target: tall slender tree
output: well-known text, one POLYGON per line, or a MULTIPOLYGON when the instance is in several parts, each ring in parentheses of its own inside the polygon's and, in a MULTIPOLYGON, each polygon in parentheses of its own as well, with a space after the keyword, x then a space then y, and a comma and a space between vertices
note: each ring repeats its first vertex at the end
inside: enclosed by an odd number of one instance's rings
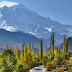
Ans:
POLYGON ((68 50, 68 42, 66 38, 65 43, 65 52, 69 51, 68 50))
POLYGON ((26 45, 24 41, 23 40, 22 49, 22 55, 24 58, 24 49, 25 45, 26 45))
POLYGON ((31 53, 31 45, 29 41, 28 49, 28 53, 31 53))
POLYGON ((8 45, 7 43, 5 50, 9 49, 8 48, 8 45))
POLYGON ((24 57, 25 59, 28 52, 27 46, 25 46, 24 49, 24 57))
POLYGON ((54 33, 52 31, 52 34, 50 44, 51 51, 53 56, 54 56, 54 33))
POLYGON ((40 60, 42 60, 43 51, 43 47, 42 40, 40 41, 40 45, 39 56, 40 60))
POLYGON ((16 47, 15 55, 18 60, 20 57, 20 49, 16 47))
POLYGON ((63 53, 65 53, 65 41, 66 39, 64 34, 63 46, 63 53))
POLYGON ((53 52, 53 57, 54 55, 54 33, 52 33, 52 40, 53 52))
POLYGON ((14 54, 14 50, 12 45, 12 51, 14 54))
POLYGON ((34 44, 32 44, 32 54, 31 52, 32 56, 32 57, 33 62, 35 58, 34 49, 34 44))
POLYGON ((66 53, 68 50, 68 42, 65 36, 64 35, 63 47, 63 53, 66 53))
POLYGON ((60 54, 61 51, 60 46, 59 44, 58 50, 58 54, 60 54))

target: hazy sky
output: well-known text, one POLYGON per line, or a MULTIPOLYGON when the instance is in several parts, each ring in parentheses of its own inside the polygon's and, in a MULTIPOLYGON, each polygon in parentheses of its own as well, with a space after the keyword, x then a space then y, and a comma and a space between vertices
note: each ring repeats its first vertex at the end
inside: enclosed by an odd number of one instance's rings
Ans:
POLYGON ((49 17, 53 20, 57 21, 63 24, 71 24, 72 26, 72 0, 0 0, 1 1, 6 1, 17 2, 22 4, 26 7, 33 11, 35 11, 40 15, 45 17, 49 17))

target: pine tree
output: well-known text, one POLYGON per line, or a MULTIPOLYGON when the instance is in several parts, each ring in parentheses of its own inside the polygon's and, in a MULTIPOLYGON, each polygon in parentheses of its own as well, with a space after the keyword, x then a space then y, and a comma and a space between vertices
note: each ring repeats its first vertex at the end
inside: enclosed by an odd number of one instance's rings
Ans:
POLYGON ((42 40, 40 42, 40 46, 39 55, 39 59, 42 60, 43 51, 43 47, 42 40))

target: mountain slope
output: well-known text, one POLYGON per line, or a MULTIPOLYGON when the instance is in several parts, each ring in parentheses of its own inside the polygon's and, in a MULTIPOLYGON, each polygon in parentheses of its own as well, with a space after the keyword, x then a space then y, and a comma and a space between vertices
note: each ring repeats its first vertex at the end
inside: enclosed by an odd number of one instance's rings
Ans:
POLYGON ((36 48, 39 48, 39 43, 41 39, 36 37, 35 36, 28 33, 16 32, 11 32, 1 29, 0 30, 0 48, 5 48, 7 44, 12 45, 15 47, 17 46, 18 47, 22 48, 22 44, 24 40, 28 46, 29 40, 31 44, 35 43, 34 44, 36 48))
MULTIPOLYGON (((69 49, 72 53, 72 37, 70 37, 67 39, 68 43, 68 51, 69 49)), ((60 44, 61 48, 63 48, 63 43, 60 44)))
POLYGON ((17 31, 23 31, 23 32, 32 34, 40 38, 49 39, 50 39, 50 37, 53 31, 55 34, 55 40, 59 43, 61 43, 63 41, 63 37, 65 33, 66 37, 68 37, 72 36, 72 26, 63 25, 56 21, 51 20, 48 16, 47 18, 41 16, 35 12, 30 10, 22 5, 20 4, 16 5, 14 5, 10 7, 5 6, 0 8, 0 28, 2 28, 8 31, 14 32, 17 31))

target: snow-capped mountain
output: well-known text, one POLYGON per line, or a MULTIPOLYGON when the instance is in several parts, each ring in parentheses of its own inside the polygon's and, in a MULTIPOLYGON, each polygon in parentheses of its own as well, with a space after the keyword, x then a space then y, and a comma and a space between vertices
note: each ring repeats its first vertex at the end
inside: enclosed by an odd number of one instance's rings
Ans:
POLYGON ((72 36, 72 26, 68 25, 64 25, 59 23, 59 22, 51 20, 48 16, 47 18, 45 17, 40 16, 39 14, 33 11, 32 11, 24 6, 18 3, 14 3, 13 5, 9 6, 8 5, 2 6, 0 8, 0 28, 2 28, 8 31, 10 31, 14 32, 19 30, 25 32, 26 33, 30 33, 40 38, 49 39, 51 34, 52 34, 53 31, 55 34, 55 40, 59 42, 57 43, 61 43, 63 40, 62 41, 64 33, 67 37, 68 37, 72 36))

